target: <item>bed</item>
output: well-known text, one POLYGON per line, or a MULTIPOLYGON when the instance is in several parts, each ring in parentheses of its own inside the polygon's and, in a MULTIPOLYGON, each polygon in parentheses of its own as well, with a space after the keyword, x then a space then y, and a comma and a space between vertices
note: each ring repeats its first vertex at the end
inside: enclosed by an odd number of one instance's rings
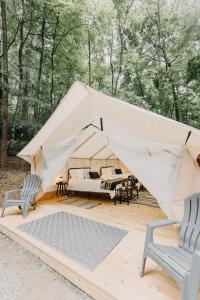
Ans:
POLYGON ((122 178, 127 178, 133 174, 129 173, 122 173, 122 171, 121 169, 116 169, 112 166, 107 166, 105 167, 101 167, 100 170, 100 176, 103 180, 114 179, 120 178, 124 177, 122 178), (121 171, 121 173, 117 174, 115 172, 116 170, 121 171))
MULTIPOLYGON (((123 180, 128 177, 129 174, 113 174, 113 173, 109 175, 109 171, 105 172, 105 168, 102 168, 101 167, 100 173, 100 177, 98 178, 91 179, 89 176, 89 172, 91 172, 92 171, 90 167, 82 168, 70 168, 68 171, 68 191, 74 191, 85 192, 96 193, 109 194, 111 199, 113 199, 115 195, 115 190, 111 190, 105 189, 102 188, 102 181, 107 180, 111 180, 115 179, 120 178, 123 180)), ((109 167, 106 168, 108 170, 109 167)))

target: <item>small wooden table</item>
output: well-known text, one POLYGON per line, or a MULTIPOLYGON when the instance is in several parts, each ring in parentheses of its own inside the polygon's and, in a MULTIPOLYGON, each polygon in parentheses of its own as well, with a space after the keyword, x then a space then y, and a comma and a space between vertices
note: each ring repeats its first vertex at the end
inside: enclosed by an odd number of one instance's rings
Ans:
POLYGON ((63 181, 59 181, 61 182, 57 182, 56 185, 57 185, 56 196, 62 195, 61 196, 67 195, 67 182, 63 181))

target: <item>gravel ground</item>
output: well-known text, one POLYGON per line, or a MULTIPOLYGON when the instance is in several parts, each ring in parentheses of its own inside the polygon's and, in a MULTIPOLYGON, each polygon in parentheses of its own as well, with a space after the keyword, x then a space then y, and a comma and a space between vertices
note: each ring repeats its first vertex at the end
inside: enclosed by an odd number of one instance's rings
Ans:
POLYGON ((91 300, 91 298, 45 264, 36 257, 13 241, 0 233, 0 300, 38 300, 42 299, 49 300, 91 300))

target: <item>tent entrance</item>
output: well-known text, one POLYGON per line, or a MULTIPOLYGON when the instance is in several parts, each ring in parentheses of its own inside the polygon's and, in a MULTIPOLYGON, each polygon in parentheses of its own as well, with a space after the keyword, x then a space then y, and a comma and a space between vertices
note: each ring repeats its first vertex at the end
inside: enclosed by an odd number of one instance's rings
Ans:
MULTIPOLYGON (((128 167, 114 152, 110 146, 107 138, 102 131, 98 130, 91 126, 86 129, 78 142, 75 147, 67 162, 67 169, 74 168, 90 168, 97 171, 97 172, 101 173, 101 168, 109 167, 113 167, 113 169, 121 169, 123 174, 128 174, 133 175, 137 178, 133 171, 131 171, 128 167)), ((158 204, 154 197, 145 189, 141 181, 141 188, 139 200, 134 202, 140 204, 149 206, 158 207, 158 204)))
POLYGON ((77 132, 69 138, 60 140, 47 149, 43 148, 38 153, 36 157, 36 164, 37 166, 36 173, 40 175, 43 180, 43 192, 51 188, 55 187, 55 176, 57 176, 62 172, 66 173, 66 169, 69 168, 69 159, 77 162, 81 160, 82 164, 78 163, 77 167, 91 167, 98 170, 97 164, 94 166, 93 162, 102 162, 101 166, 107 166, 112 161, 117 162, 117 168, 120 162, 146 187, 153 197, 159 201, 159 205, 168 216, 172 216, 172 202, 182 157, 182 147, 176 145, 136 141, 121 137, 115 136, 109 132, 102 131, 92 126, 90 126, 77 132))

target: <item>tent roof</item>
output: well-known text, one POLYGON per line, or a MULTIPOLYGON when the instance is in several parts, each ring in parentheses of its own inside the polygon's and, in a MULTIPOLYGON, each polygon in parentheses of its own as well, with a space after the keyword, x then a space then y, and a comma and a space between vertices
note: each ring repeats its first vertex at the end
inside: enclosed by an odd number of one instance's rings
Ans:
MULTIPOLYGON (((128 103, 106 95, 78 81, 76 81, 62 100, 54 112, 42 128, 22 151, 17 155, 28 161, 39 151, 41 147, 49 146, 54 143, 69 136, 75 131, 80 130, 91 123, 99 127, 99 118, 102 117, 105 130, 116 135, 123 132, 123 136, 130 138, 130 132, 126 132, 131 130, 131 136, 134 140, 140 140, 152 142, 170 143, 175 144, 184 145, 190 131, 193 131, 189 141, 194 143, 194 137, 198 138, 198 142, 200 142, 200 131, 196 129, 149 111, 128 103), (113 121, 112 124, 109 124, 109 119, 113 121)), ((91 127, 82 138, 80 142, 83 146, 78 146, 72 156, 74 158, 86 158, 107 159, 111 158, 112 152, 104 143, 99 136, 95 134, 91 127), (95 135, 88 139, 91 134, 95 135)))

